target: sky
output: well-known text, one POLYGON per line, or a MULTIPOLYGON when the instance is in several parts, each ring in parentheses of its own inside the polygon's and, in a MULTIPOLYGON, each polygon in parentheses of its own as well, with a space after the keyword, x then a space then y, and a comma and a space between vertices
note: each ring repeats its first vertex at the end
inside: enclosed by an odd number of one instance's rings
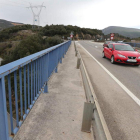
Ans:
MULTIPOLYGON (((139 28, 140 30, 140 0, 0 0, 0 19, 4 19, 10 21, 23 23, 28 24, 33 24, 33 15, 31 9, 26 7, 30 6, 29 2, 33 6, 41 5, 43 2, 44 7, 41 12, 40 17, 40 25, 42 26, 54 24, 72 25, 86 28, 90 28, 103 29, 109 26, 120 26, 124 27, 139 28)), ((39 8, 33 8, 35 14, 39 13, 39 8)))

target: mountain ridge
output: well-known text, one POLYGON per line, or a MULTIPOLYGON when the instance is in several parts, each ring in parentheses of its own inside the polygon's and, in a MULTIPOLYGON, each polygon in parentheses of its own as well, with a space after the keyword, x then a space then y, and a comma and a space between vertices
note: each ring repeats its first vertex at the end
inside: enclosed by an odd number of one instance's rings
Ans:
POLYGON ((14 22, 2 19, 0 19, 0 30, 14 26, 21 25, 23 25, 23 23, 14 22))
POLYGON ((102 31, 104 35, 107 35, 111 33, 117 33, 123 36, 131 38, 136 38, 140 37, 140 29, 135 28, 131 28, 118 26, 110 26, 105 28, 102 30, 102 31))

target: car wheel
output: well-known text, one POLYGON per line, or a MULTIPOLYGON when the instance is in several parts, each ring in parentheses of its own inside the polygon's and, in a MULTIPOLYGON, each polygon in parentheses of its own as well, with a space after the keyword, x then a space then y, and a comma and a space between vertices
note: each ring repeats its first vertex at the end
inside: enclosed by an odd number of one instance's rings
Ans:
POLYGON ((105 58, 105 55, 103 51, 102 53, 102 57, 105 58))
POLYGON ((139 64, 134 65, 137 66, 139 66, 139 64))
POLYGON ((112 56, 111 59, 111 63, 114 64, 115 63, 114 58, 114 56, 112 56))

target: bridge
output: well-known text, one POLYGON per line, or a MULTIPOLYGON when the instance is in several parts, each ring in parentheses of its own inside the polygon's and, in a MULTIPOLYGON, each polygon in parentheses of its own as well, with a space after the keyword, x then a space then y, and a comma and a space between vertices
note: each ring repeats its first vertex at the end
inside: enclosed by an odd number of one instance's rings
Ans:
POLYGON ((112 69, 110 62, 106 59, 101 58, 102 48, 103 43, 97 43, 89 41, 68 41, 37 53, 31 55, 8 64, 0 67, 0 140, 33 140, 43 140, 47 139, 62 140, 66 139, 70 140, 74 139, 79 140, 133 140, 131 139, 139 140, 139 129, 140 131, 139 118, 140 114, 139 107, 139 100, 138 96, 139 88, 139 83, 137 79, 131 77, 131 73, 139 78, 138 73, 139 67, 135 67, 123 65, 115 65, 112 69), (132 85, 129 81, 130 77, 132 82, 138 84, 132 85), (132 97, 130 93, 135 93, 132 97), (123 76, 126 79, 122 79, 123 76))

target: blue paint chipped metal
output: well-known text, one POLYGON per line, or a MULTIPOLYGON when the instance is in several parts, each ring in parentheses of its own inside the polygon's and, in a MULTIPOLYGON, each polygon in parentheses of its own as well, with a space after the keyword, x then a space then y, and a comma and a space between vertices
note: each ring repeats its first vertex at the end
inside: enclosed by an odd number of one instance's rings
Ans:
POLYGON ((29 112, 33 106, 35 102, 41 93, 47 93, 48 91, 48 81, 53 73, 54 72, 58 72, 57 67, 59 63, 62 63, 62 59, 66 53, 71 43, 71 41, 66 41, 68 42, 65 42, 47 49, 31 55, 5 65, 0 67, 0 140, 11 140, 18 131, 23 122, 27 116, 29 112), (13 105, 15 106, 16 118, 16 127, 14 127, 13 122, 13 105), (8 124, 7 117, 7 104, 9 108, 10 118, 10 124, 8 124), (10 128, 10 132, 8 134, 8 128, 10 128), (13 94, 14 96, 14 101, 13 98, 13 94))

